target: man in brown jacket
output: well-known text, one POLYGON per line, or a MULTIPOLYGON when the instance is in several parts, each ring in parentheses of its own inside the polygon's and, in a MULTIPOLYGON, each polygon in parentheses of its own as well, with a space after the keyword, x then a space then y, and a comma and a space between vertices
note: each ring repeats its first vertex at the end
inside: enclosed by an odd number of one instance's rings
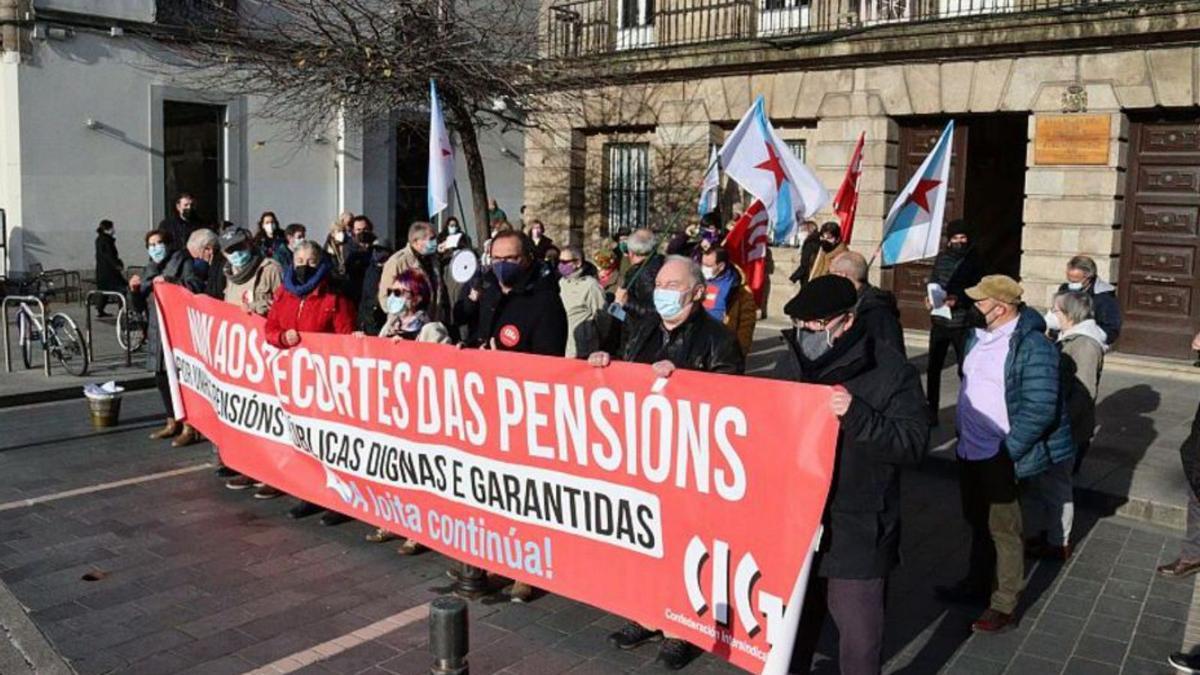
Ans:
POLYGON ((714 247, 701 256, 701 268, 705 279, 706 289, 703 306, 712 317, 719 320, 735 334, 743 356, 748 355, 752 345, 758 310, 753 295, 746 284, 744 274, 734 265, 730 263, 728 251, 720 247, 714 247))
POLYGON ((432 225, 427 222, 414 222, 410 227, 408 233, 408 245, 397 251, 384 263, 377 292, 380 306, 385 308, 387 301, 388 289, 395 278, 405 270, 414 269, 423 273, 429 281, 433 292, 427 312, 431 321, 448 322, 450 307, 438 263, 436 233, 432 225))

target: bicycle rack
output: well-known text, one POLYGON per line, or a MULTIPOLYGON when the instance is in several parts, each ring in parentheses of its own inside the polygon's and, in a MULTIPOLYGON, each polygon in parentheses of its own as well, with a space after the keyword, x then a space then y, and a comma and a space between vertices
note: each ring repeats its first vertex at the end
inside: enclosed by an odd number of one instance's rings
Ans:
MULTIPOLYGON (((0 308, 3 312, 3 344, 5 355, 5 362, 6 372, 12 373, 9 326, 7 310, 10 304, 27 303, 36 303, 40 313, 43 333, 48 328, 45 306, 41 299, 34 296, 6 296, 0 304, 0 308)), ((44 372, 47 377, 51 377, 51 370, 49 354, 46 341, 43 335, 42 345, 43 349, 44 372)))
POLYGON ((89 360, 95 363, 92 323, 92 298, 98 295, 118 298, 120 311, 125 313, 126 320, 124 325, 125 331, 125 357, 127 367, 132 366, 132 354, 128 328, 129 324, 129 315, 127 311, 127 302, 124 294, 114 291, 90 290, 84 298, 86 337, 89 360))

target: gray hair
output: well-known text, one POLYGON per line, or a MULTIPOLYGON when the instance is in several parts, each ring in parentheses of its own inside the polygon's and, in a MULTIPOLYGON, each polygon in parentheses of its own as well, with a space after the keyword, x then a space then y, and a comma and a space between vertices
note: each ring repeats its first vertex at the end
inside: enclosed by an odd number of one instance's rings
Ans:
POLYGON ((831 271, 835 271, 854 281, 864 284, 868 281, 868 267, 867 262, 863 255, 857 252, 852 251, 848 251, 839 255, 831 262, 830 267, 831 271))
POLYGON ((313 257, 313 260, 319 265, 325 254, 322 246, 314 240, 304 240, 297 248, 296 252, 298 253, 303 250, 308 250, 313 257))
POLYGON ((433 227, 429 222, 419 221, 411 224, 408 233, 408 242, 412 243, 423 237, 428 236, 433 234, 433 227))
POLYGON ((638 228, 632 232, 627 240, 627 245, 629 252, 638 255, 648 255, 653 253, 656 244, 653 232, 647 228, 638 228))
POLYGON ((219 248, 218 240, 218 236, 213 230, 206 228, 201 228, 192 232, 188 238, 186 245, 188 252, 194 255, 207 248, 211 248, 215 249, 219 248))
POLYGON ((689 257, 685 256, 672 254, 667 256, 664 260, 663 266, 675 262, 686 265, 692 280, 692 287, 705 284, 702 268, 696 261, 689 257))
POLYGON ((1097 277, 1097 266, 1094 260, 1090 257, 1083 255, 1075 255, 1067 264, 1068 269, 1074 269, 1083 272, 1088 279, 1093 279, 1097 277))
POLYGON ((1088 293, 1080 291, 1067 291, 1056 295, 1053 303, 1074 326, 1082 322, 1094 318, 1092 297, 1088 293))

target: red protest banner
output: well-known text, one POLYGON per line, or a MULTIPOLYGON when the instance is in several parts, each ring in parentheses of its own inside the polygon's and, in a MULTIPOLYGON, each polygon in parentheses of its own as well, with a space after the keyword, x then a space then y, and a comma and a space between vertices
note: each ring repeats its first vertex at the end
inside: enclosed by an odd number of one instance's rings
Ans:
POLYGON ((617 363, 601 370, 581 361, 454 348, 442 345, 305 333, 299 346, 281 352, 262 340, 265 322, 234 307, 160 282, 154 287, 176 395, 177 412, 213 441, 227 465, 305 500, 409 537, 454 558, 665 630, 752 671, 785 672, 802 603, 806 571, 830 482, 838 422, 829 409, 829 389, 777 381, 679 371, 659 387, 649 366, 617 363))

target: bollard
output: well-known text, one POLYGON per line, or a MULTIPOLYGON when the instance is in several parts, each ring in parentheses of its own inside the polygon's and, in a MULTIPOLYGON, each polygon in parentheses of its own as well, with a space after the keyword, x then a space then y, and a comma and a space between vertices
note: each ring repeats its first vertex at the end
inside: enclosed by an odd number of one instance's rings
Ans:
POLYGON ((454 595, 472 600, 488 595, 489 587, 486 571, 481 568, 462 563, 457 563, 459 567, 455 576, 455 582, 453 586, 454 595))
POLYGON ((436 598, 430 605, 429 617, 430 639, 430 648, 435 661, 430 671, 431 675, 468 675, 469 669, 466 658, 469 646, 467 602, 459 598, 450 596, 436 598))

